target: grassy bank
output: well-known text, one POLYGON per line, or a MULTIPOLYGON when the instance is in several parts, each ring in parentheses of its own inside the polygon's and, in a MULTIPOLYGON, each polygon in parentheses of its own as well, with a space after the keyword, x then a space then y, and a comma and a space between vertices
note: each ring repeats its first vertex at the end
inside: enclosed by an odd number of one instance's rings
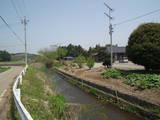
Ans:
POLYGON ((6 71, 10 69, 10 67, 0 67, 0 73, 6 71))
POLYGON ((26 108, 30 113, 34 120, 42 120, 46 119, 47 120, 60 119, 64 117, 65 115, 65 106, 66 102, 63 96, 60 95, 56 93, 50 88, 48 79, 46 75, 38 70, 34 69, 33 67, 29 66, 28 70, 25 76, 23 81, 23 85, 21 87, 22 98, 22 102, 26 108))

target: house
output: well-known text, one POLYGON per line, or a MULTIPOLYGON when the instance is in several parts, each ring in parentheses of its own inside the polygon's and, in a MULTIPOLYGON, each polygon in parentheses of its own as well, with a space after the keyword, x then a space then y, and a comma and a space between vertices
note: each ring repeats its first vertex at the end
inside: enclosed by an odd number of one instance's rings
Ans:
MULTIPOLYGON (((126 47, 124 47, 112 46, 113 57, 116 62, 117 60, 120 61, 127 57, 126 54, 126 47)), ((110 46, 109 45, 107 48, 107 52, 109 52, 110 54, 111 50, 110 46)))

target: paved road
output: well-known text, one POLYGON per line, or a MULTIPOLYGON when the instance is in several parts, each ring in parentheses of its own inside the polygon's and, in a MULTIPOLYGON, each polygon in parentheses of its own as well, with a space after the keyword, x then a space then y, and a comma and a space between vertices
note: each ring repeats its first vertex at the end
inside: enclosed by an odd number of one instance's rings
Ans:
POLYGON ((9 101, 10 95, 9 97, 10 93, 10 88, 13 86, 11 86, 15 79, 18 74, 22 71, 23 67, 17 66, 12 66, 11 69, 10 69, 7 71, 0 73, 0 120, 2 119, 4 120, 8 119, 6 117, 7 115, 7 111, 10 109, 5 107, 8 107, 9 101))

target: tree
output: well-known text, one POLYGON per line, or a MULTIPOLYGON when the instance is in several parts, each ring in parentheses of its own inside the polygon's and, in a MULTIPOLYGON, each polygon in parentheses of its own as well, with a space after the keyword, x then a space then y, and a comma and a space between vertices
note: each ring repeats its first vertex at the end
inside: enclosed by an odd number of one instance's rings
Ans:
POLYGON ((0 61, 10 61, 11 59, 11 54, 8 52, 4 50, 5 51, 0 51, 0 61))
POLYGON ((128 56, 128 58, 132 61, 137 64, 142 65, 148 70, 152 69, 153 70, 160 69, 160 24, 158 23, 146 23, 148 24, 143 24, 139 26, 136 30, 133 31, 129 38, 128 45, 126 48, 126 52, 128 56))
POLYGON ((111 66, 111 62, 110 55, 109 52, 105 57, 105 59, 103 61, 103 65, 109 67, 111 66))
POLYGON ((78 64, 79 68, 82 68, 83 63, 85 63, 85 57, 83 56, 80 56, 76 57, 74 61, 78 64))
POLYGON ((51 50, 43 49, 45 50, 41 50, 38 52, 40 56, 39 59, 39 61, 43 62, 47 68, 51 68, 53 65, 53 61, 57 59, 58 57, 57 52, 55 50, 51 50))
POLYGON ((94 62, 95 62, 93 58, 92 57, 88 57, 86 61, 87 65, 89 68, 90 69, 94 66, 94 62))
POLYGON ((64 58, 67 54, 67 49, 63 47, 58 47, 57 52, 56 50, 57 54, 58 60, 63 59, 63 56, 64 58))
POLYGON ((67 46, 62 46, 67 49, 67 55, 65 56, 68 56, 77 57, 81 55, 82 56, 87 56, 87 52, 79 45, 77 45, 79 46, 70 44, 67 46))

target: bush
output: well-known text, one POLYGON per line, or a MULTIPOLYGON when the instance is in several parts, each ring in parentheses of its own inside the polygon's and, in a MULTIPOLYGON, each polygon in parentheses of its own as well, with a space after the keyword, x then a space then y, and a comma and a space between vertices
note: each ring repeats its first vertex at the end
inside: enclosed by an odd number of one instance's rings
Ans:
POLYGON ((121 72, 119 70, 112 68, 108 68, 110 69, 106 69, 104 72, 100 73, 106 78, 116 78, 117 79, 121 78, 121 72))
POLYGON ((78 64, 79 68, 82 68, 83 63, 85 63, 85 57, 83 56, 78 56, 80 57, 76 57, 74 61, 78 64))
POLYGON ((152 74, 143 74, 131 73, 133 74, 128 74, 125 79, 125 83, 133 86, 137 86, 137 87, 145 89, 146 88, 155 88, 153 87, 158 88, 160 88, 160 75, 152 74))
POLYGON ((111 62, 110 58, 106 58, 103 62, 103 65, 109 67, 111 66, 111 63, 110 60, 111 62))
POLYGON ((45 64, 46 68, 50 69, 48 68, 52 68, 53 64, 53 61, 48 59, 48 60, 45 61, 45 64))
POLYGON ((148 70, 156 70, 160 69, 160 24, 158 23, 146 23, 148 24, 143 24, 141 25, 135 30, 133 32, 130 36, 129 38, 128 45, 126 48, 126 52, 128 56, 128 58, 132 61, 137 64, 142 65, 148 70))
POLYGON ((54 67, 59 67, 63 66, 63 62, 59 61, 55 62, 53 64, 54 67))
POLYGON ((90 70, 94 65, 94 59, 92 57, 88 57, 90 58, 87 58, 86 62, 88 67, 89 67, 90 70))

